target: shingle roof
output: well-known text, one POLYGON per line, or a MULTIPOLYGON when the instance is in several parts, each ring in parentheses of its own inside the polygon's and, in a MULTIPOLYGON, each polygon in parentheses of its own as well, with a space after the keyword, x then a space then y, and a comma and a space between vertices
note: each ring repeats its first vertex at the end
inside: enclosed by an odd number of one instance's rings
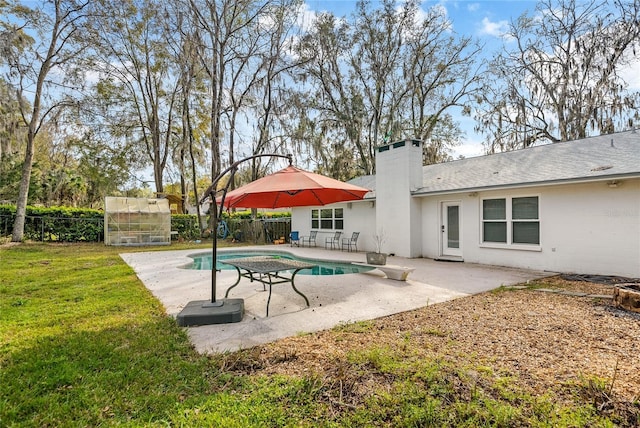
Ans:
POLYGON ((375 198, 375 190, 376 186, 375 179, 375 175, 366 175, 364 176, 357 177, 348 181, 348 183, 365 188, 371 190, 369 193, 365 194, 364 199, 368 199, 375 198))
POLYGON ((627 131, 568 142, 550 144, 525 149, 437 164, 423 167, 423 187, 415 192, 419 194, 449 191, 476 190, 498 187, 505 187, 601 179, 621 178, 625 176, 640 176, 640 132, 627 131))
MULTIPOLYGON (((423 186, 415 190, 412 194, 425 194, 479 190, 504 187, 512 187, 594 180, 620 179, 626 177, 640 177, 640 131, 627 131, 567 142, 550 144, 513 151, 424 166, 423 171, 423 186)), ((375 191, 375 176, 371 175, 357 178, 349 182, 371 189, 375 191)), ((373 197, 371 191, 366 197, 373 197)))

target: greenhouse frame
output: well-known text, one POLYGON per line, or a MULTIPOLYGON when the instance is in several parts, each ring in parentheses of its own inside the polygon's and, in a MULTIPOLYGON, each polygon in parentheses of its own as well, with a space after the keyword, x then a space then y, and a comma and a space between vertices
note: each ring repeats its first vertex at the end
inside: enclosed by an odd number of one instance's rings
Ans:
POLYGON ((151 245, 169 245, 171 241, 171 213, 168 199, 120 197, 105 197, 104 227, 104 240, 106 245, 140 246, 151 245))

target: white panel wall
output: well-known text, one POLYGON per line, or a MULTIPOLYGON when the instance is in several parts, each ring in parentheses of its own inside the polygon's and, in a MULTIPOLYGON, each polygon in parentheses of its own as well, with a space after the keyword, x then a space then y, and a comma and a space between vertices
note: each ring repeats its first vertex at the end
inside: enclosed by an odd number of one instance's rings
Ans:
MULTIPOLYGON (((300 236, 308 236, 311 229, 311 209, 334 208, 344 208, 344 222, 343 237, 350 238, 353 232, 360 232, 358 240, 358 251, 374 250, 373 235, 375 232, 375 203, 371 201, 356 201, 349 203, 341 203, 329 205, 322 207, 300 207, 292 208, 291 231, 300 231, 300 236)), ((333 235, 334 230, 323 230, 315 229, 319 231, 316 244, 321 247, 324 246, 325 239, 333 235)))
POLYGON ((311 229, 311 207, 295 207, 291 209, 291 231, 298 231, 301 236, 308 236, 311 229))
POLYGON ((423 253, 425 257, 435 258, 440 255, 439 211, 441 202, 456 199, 462 200, 463 259, 468 262, 528 268, 567 273, 617 275, 638 278, 640 274, 640 179, 622 181, 619 187, 611 188, 604 182, 541 187, 513 190, 479 192, 477 196, 466 194, 427 197, 422 200, 423 253), (482 247, 481 241, 481 223, 480 202, 482 198, 498 197, 538 196, 540 215, 540 246, 534 251, 482 247))
POLYGON ((411 197, 411 192, 422 185, 422 143, 408 139, 403 146, 394 148, 394 144, 388 145, 388 150, 376 152, 376 220, 378 233, 382 232, 385 238, 382 251, 405 257, 417 257, 422 255, 420 208, 420 201, 411 197))
POLYGON ((353 202, 350 209, 348 208, 344 210, 345 220, 344 228, 345 237, 351 237, 352 232, 360 232, 358 240, 358 251, 372 251, 376 248, 373 239, 376 228, 376 213, 375 202, 369 201, 363 201, 361 202, 353 202))

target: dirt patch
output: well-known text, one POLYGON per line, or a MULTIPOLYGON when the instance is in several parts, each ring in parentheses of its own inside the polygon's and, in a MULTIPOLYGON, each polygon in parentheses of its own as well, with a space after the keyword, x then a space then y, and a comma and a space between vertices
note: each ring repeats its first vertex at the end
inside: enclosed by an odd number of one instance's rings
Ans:
POLYGON ((409 346, 427 356, 441 358, 463 365, 468 363, 490 367, 496 373, 505 373, 518 379, 517 385, 539 396, 551 390, 561 399, 571 400, 576 390, 574 386, 595 376, 606 381, 605 391, 620 402, 632 403, 640 398, 640 316, 613 308, 611 299, 586 297, 538 291, 535 288, 547 288, 598 295, 613 295, 613 286, 564 279, 555 277, 528 284, 527 289, 506 289, 480 294, 374 320, 363 324, 362 328, 336 329, 282 340, 254 349, 250 371, 254 373, 296 375, 332 373, 340 369, 349 352, 386 346, 392 349, 402 346, 409 346))

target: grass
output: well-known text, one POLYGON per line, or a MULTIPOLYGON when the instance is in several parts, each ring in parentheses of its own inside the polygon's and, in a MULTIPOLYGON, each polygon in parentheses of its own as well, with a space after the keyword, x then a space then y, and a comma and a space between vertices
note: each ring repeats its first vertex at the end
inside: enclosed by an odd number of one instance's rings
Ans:
MULTIPOLYGON (((93 244, 73 245, 24 244, 0 248, 0 427, 62 426, 222 426, 226 427, 269 426, 384 426, 405 427, 428 426, 543 426, 613 426, 612 422, 595 412, 593 396, 604 388, 585 378, 583 400, 572 406, 555 404, 552 396, 534 397, 521 390, 516 379, 492 372, 485 367, 458 362, 451 356, 426 357, 405 337, 400 344, 371 343, 365 351, 352 352, 345 361, 336 361, 328 375, 312 373, 302 376, 269 376, 260 374, 260 348, 207 357, 194 352, 184 329, 180 329, 117 254, 124 249, 93 244)), ((335 335, 366 334, 373 324, 363 322, 337 326, 335 335)), ((444 334, 425 327, 427 334, 444 334)), ((281 360, 296 359, 293 354, 281 360)))

